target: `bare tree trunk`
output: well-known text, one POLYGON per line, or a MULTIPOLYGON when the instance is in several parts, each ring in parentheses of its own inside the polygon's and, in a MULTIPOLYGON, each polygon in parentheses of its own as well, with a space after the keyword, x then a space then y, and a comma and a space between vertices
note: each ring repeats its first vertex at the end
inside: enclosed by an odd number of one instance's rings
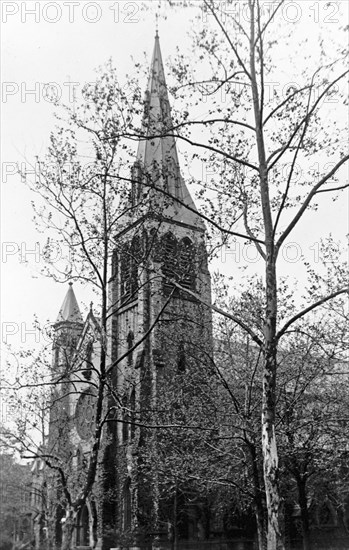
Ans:
MULTIPOLYGON (((279 523, 279 518, 280 500, 278 486, 278 458, 276 444, 275 432, 270 409, 264 405, 262 416, 262 440, 264 460, 264 476, 266 491, 266 496, 268 515, 267 550, 280 550, 284 548, 279 523)), ((269 383, 266 375, 263 382, 265 386, 269 383)))
MULTIPOLYGON (((265 236, 266 294, 266 305, 264 331, 264 365, 262 419, 262 444, 264 479, 268 517, 267 550, 282 550, 284 547, 281 533, 279 516, 280 504, 278 481, 278 459, 275 430, 275 397, 277 364, 276 357, 277 289, 276 262, 276 255, 274 241, 274 232, 269 191, 268 172, 263 131, 263 101, 260 97, 257 79, 255 53, 256 55, 255 2, 249 1, 251 18, 250 37, 250 61, 251 83, 256 133, 256 140, 259 162, 259 183, 265 236)), ((263 56, 261 52, 261 70, 263 72, 263 56)), ((263 87, 261 93, 263 97, 264 92, 263 87)))
POLYGON ((262 444, 264 479, 268 516, 267 550, 283 550, 284 546, 280 522, 279 470, 275 425, 275 403, 277 360, 276 333, 277 305, 277 283, 273 244, 269 236, 272 225, 266 224, 266 247, 267 251, 266 272, 266 307, 264 333, 265 339, 264 358, 263 393, 262 416, 262 444))
POLYGON ((279 469, 277 447, 275 431, 275 399, 276 373, 277 369, 275 335, 276 331, 276 278, 275 265, 271 262, 267 262, 266 285, 266 290, 267 294, 266 299, 267 304, 266 309, 264 365, 263 388, 262 423, 262 439, 263 461, 264 478, 268 516, 268 522, 267 545, 268 550, 282 550, 284 547, 280 523, 279 469))

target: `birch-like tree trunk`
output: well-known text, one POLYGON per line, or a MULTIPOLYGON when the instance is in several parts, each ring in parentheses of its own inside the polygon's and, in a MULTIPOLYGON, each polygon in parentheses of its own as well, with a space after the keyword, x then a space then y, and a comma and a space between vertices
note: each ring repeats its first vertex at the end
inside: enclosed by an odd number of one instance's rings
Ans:
POLYGON ((277 282, 274 243, 274 237, 268 179, 268 169, 266 157, 263 130, 263 120, 261 99, 257 79, 255 52, 256 54, 255 2, 249 2, 251 19, 250 30, 250 69, 256 137, 259 163, 259 185, 265 236, 265 267, 266 305, 264 327, 264 362, 262 415, 261 419, 262 427, 262 445, 264 480, 265 487, 268 519, 267 538, 267 550, 283 550, 283 545, 279 518, 280 500, 278 481, 278 457, 275 430, 275 396, 277 363, 276 358, 277 282))

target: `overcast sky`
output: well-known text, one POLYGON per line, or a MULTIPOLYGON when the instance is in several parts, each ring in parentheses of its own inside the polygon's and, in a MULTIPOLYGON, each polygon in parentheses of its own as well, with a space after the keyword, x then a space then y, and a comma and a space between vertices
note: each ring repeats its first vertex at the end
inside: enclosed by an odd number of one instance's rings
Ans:
MULTIPOLYGON (((24 334, 32 328, 33 315, 37 314, 41 322, 55 319, 67 289, 48 279, 44 279, 39 275, 41 258, 36 262, 35 254, 30 254, 31 250, 38 250, 36 242, 43 243, 44 239, 37 234, 32 222, 31 195, 17 175, 12 174, 14 165, 44 154, 50 130, 55 123, 53 106, 47 94, 47 83, 53 83, 50 90, 56 90, 67 103, 70 99, 71 83, 78 83, 77 90, 89 81, 94 80, 94 69, 111 58, 121 75, 133 72, 132 55, 136 61, 143 61, 145 51, 149 63, 153 47, 155 30, 154 10, 144 8, 140 2, 78 2, 2 2, 2 161, 2 239, 3 245, 2 268, 2 327, 7 323, 17 323, 18 333, 9 343, 25 339, 28 345, 36 337, 24 334), (29 261, 28 265, 21 261, 23 254, 29 261)), ((159 19, 160 40, 164 60, 174 53, 177 45, 184 49, 189 45, 186 33, 190 26, 190 11, 179 10, 171 13, 166 21, 159 19)), ((317 223, 309 224, 306 233, 303 226, 295 237, 308 250, 315 244, 318 224, 325 219, 329 229, 337 237, 346 231, 347 206, 343 200, 336 207, 335 217, 328 217, 325 206, 320 209, 317 223)), ((290 17, 297 15, 297 7, 301 6, 299 25, 305 26, 316 18, 336 18, 336 2, 329 2, 330 8, 325 11, 326 2, 292 2, 290 17)), ((74 285, 78 300, 89 302, 89 296, 83 287, 74 285)), ((148 0, 149 7, 156 6, 159 2, 148 0)), ((285 54, 280 44, 280 56, 285 54)))
MULTIPOLYGON (((133 72, 132 56, 138 61, 143 61, 145 52, 149 63, 152 55, 156 25, 154 11, 145 10, 140 2, 115 2, 72 2, 74 9, 65 2, 39 2, 33 15, 29 10, 35 8, 34 2, 3 2, 2 7, 2 59, 3 63, 2 138, 3 183, 2 190, 2 322, 26 323, 30 329, 35 312, 42 322, 55 319, 67 289, 39 275, 41 260, 29 252, 38 250, 36 242, 44 242, 43 236, 37 234, 32 221, 33 215, 30 202, 33 197, 17 175, 13 175, 15 162, 32 162, 36 155, 43 155, 47 146, 49 133, 56 122, 53 115, 55 110, 47 93, 47 84, 51 83, 50 91, 60 93, 62 101, 69 102, 73 83, 78 97, 84 83, 95 80, 95 69, 106 62, 111 57, 122 77, 133 72), (25 255, 28 260, 28 265, 21 261, 25 255)), ((188 15, 173 13, 170 21, 160 20, 159 27, 163 55, 166 59, 184 39, 188 15)), ((77 297, 88 302, 89 297, 81 286, 75 285, 77 297)))

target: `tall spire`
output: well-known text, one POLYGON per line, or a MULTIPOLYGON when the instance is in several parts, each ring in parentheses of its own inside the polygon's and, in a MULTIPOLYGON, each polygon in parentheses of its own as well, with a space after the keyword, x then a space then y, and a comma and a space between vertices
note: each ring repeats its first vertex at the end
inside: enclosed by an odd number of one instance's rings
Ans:
POLYGON ((156 25, 155 39, 156 38, 160 37, 159 36, 158 31, 158 24, 159 16, 157 12, 155 15, 156 25))
MULTIPOLYGON (((165 134, 167 129, 172 128, 171 112, 161 52, 158 32, 156 32, 154 49, 150 69, 145 100, 145 109, 143 125, 147 136, 165 134)), ((137 156, 137 160, 148 163, 153 161, 157 157, 162 160, 157 153, 173 152, 177 158, 176 146, 174 137, 165 136, 161 138, 157 138, 162 146, 160 152, 157 146, 148 140, 142 140, 139 144, 137 156), (163 149, 165 144, 166 150, 163 149)))
POLYGON ((69 288, 66 295, 56 320, 56 324, 61 322, 78 323, 83 323, 83 320, 74 291, 72 287, 72 283, 69 283, 69 288))
POLYGON ((149 194, 149 200, 161 205, 163 216, 175 221, 185 223, 203 230, 205 226, 202 220, 198 215, 194 202, 185 184, 180 172, 175 136, 173 134, 173 125, 164 69, 161 52, 159 36, 156 29, 155 41, 145 100, 145 108, 143 124, 144 138, 139 143, 136 164, 143 174, 150 176, 155 187, 162 189, 165 193, 154 190, 149 194), (179 200, 169 200, 169 196, 174 197, 179 200))

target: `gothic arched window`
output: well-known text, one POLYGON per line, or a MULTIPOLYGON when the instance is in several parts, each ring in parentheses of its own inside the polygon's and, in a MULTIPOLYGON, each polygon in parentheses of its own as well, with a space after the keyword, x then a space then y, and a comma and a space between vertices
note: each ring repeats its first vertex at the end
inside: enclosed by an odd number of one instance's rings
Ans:
POLYGON ((167 233, 162 240, 162 260, 163 262, 162 271, 165 277, 164 285, 166 290, 170 290, 174 287, 170 280, 178 282, 183 287, 189 290, 194 290, 195 286, 195 251, 192 241, 187 237, 183 238, 179 243, 171 233, 167 233))
POLYGON ((194 248, 192 242, 189 238, 185 237, 181 241, 179 245, 179 262, 180 280, 179 282, 181 286, 190 290, 194 289, 195 277, 195 265, 194 248))
POLYGON ((77 526, 77 544, 81 546, 89 546, 90 542, 89 523, 89 513, 88 509, 86 505, 80 510, 78 515, 77 526))
POLYGON ((163 260, 162 271, 165 277, 165 289, 171 289, 173 285, 172 285, 170 280, 176 280, 178 275, 177 256, 177 241, 171 233, 167 233, 162 240, 162 258, 163 260))
POLYGON ((131 266, 129 250, 127 246, 124 246, 121 252, 121 299, 123 302, 128 300, 131 292, 130 285, 131 274, 130 269, 131 266))

